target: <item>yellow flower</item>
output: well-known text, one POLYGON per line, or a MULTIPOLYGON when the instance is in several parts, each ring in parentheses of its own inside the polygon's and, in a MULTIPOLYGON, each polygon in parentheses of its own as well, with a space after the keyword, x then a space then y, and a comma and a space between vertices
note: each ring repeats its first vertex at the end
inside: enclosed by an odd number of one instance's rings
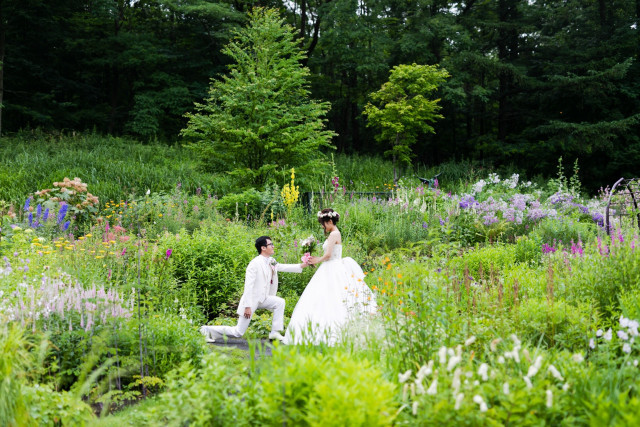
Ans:
POLYGON ((75 248, 72 246, 65 246, 65 249, 69 250, 73 250, 75 248))
POLYGON ((92 237, 92 235, 93 234, 89 233, 85 236, 88 237, 92 237))
POLYGON ((101 255, 100 255, 99 255, 94 258, 96 259, 101 259, 105 257, 101 255))
POLYGON ((402 278, 402 274, 400 273, 398 273, 397 276, 398 278, 402 278))
POLYGON ((163 217, 163 214, 162 213, 157 216, 159 217, 163 217))

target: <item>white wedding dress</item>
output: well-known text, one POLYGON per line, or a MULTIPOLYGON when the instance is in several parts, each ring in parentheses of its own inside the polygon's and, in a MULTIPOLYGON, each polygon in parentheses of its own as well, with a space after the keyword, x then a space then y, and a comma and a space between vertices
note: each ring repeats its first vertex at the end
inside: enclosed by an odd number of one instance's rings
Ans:
MULTIPOLYGON (((375 313, 377 309, 375 296, 364 280, 365 275, 359 265, 350 257, 342 258, 342 244, 335 244, 330 259, 321 264, 300 297, 294 310, 286 331, 284 340, 285 344, 317 344, 324 343, 330 345, 336 344, 344 334, 349 322, 364 314, 375 313)), ((326 253, 327 240, 323 245, 323 249, 326 253)))

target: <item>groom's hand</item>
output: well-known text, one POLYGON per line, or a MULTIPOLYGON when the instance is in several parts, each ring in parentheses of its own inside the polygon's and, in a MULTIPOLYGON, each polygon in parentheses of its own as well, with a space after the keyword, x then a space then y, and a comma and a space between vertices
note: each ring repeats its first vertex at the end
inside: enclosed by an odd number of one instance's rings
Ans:
POLYGON ((248 319, 252 318, 251 317, 251 309, 250 307, 246 307, 244 311, 244 317, 248 319))

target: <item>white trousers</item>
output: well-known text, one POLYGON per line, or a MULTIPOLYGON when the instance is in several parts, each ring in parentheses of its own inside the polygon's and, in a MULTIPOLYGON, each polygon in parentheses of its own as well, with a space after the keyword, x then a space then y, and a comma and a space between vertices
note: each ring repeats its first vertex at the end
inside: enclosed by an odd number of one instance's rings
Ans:
MULTIPOLYGON (((240 315, 236 326, 209 326, 205 325, 200 328, 200 332, 207 338, 217 340, 221 340, 224 336, 237 338, 243 336, 250 324, 251 318, 247 319, 244 315, 240 315)), ((268 296, 265 300, 258 304, 258 309, 265 309, 273 311, 272 331, 282 331, 284 328, 284 316, 285 300, 277 296, 268 296)), ((251 315, 253 318, 254 311, 251 315)))

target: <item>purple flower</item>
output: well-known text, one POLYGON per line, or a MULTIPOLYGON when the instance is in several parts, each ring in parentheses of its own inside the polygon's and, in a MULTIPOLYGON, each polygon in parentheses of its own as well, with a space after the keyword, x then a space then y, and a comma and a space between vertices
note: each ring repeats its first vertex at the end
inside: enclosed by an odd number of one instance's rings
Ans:
POLYGON ((604 224, 604 217, 601 213, 597 212, 593 212, 591 215, 593 221, 597 223, 598 226, 602 227, 604 224))
POLYGON ((483 224, 486 226, 488 226, 494 223, 498 222, 498 218, 496 216, 494 212, 489 212, 482 218, 483 220, 483 224))
POLYGON ((165 257, 165 260, 167 260, 171 257, 172 253, 172 249, 167 249, 165 257))
POLYGON ((47 221, 47 220, 49 216, 49 208, 46 208, 43 215, 42 220, 43 221, 47 221))
POLYGON ((29 226, 32 227, 33 227, 33 213, 31 212, 29 212, 28 218, 29 226))
POLYGON ((36 217, 39 219, 42 213, 42 208, 41 204, 38 204, 37 206, 36 213, 36 217))
POLYGON ((68 211, 68 204, 63 202, 59 212, 58 215, 57 222, 58 224, 62 223, 68 211))
POLYGON ((543 244, 542 249, 543 254, 552 253, 556 251, 556 248, 553 246, 549 246, 547 243, 543 244))
POLYGON ((28 197, 26 201, 23 209, 25 210, 23 211, 28 211, 30 206, 31 197, 28 197))
POLYGON ((422 224, 422 228, 426 229, 427 227, 428 229, 428 225, 427 222, 423 221, 422 224))
POLYGON ((478 203, 473 196, 474 195, 464 195, 459 203, 459 207, 462 209, 465 209, 477 206, 479 204, 478 203))
POLYGON ((120 255, 123 256, 126 254, 126 247, 124 247, 120 255))

